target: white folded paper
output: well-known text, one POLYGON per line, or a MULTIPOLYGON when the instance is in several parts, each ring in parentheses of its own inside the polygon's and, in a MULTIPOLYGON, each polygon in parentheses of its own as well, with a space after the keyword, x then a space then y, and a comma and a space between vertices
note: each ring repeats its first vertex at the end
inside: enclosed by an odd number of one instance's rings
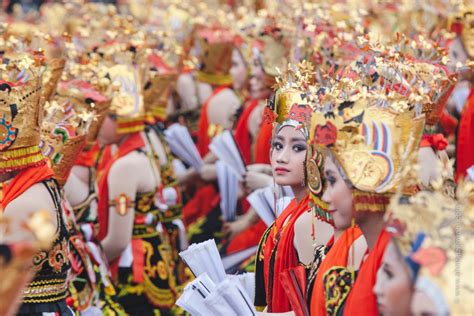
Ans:
POLYGON ((211 292, 215 289, 216 285, 209 277, 207 273, 203 273, 194 280, 187 285, 184 290, 182 294, 175 303, 188 312, 192 315, 203 316, 212 315, 212 311, 208 309, 207 305, 204 303, 204 299, 209 296, 211 292))
POLYGON ((241 281, 236 278, 227 279, 215 285, 205 272, 187 285, 182 294, 177 301, 176 304, 192 315, 203 316, 219 316, 223 315, 228 316, 257 315, 251 299, 241 284, 241 281))
POLYGON ((237 280, 242 287, 246 292, 248 296, 251 300, 253 303, 255 296, 255 273, 242 273, 244 274, 232 275, 227 275, 228 278, 237 280))
POLYGON ((237 204, 238 198, 239 182, 238 177, 233 169, 226 163, 220 160, 216 162, 217 180, 219 188, 220 198, 220 206, 222 213, 224 221, 231 222, 235 220, 236 216, 237 204))
POLYGON ((213 138, 209 148, 218 158, 228 164, 235 172, 239 179, 239 180, 243 180, 243 178, 246 173, 246 167, 243 159, 239 149, 231 132, 227 130, 213 138))
POLYGON ((267 226, 269 226, 273 223, 277 216, 286 208, 293 198, 289 196, 284 196, 277 199, 275 204, 275 196, 274 192, 273 187, 269 186, 264 188, 256 190, 247 196, 247 200, 250 204, 267 226))
POLYGON ((226 276, 224 267, 214 239, 212 239, 199 243, 190 245, 188 249, 179 253, 180 256, 189 267, 196 277, 197 277, 206 272, 212 281, 216 284, 224 280, 226 276))
POLYGON ((237 280, 233 279, 226 279, 216 286, 216 287, 204 301, 208 308, 213 311, 217 315, 234 316, 249 315, 257 315, 253 302, 237 280))
POLYGON ((175 123, 167 128, 164 132, 166 140, 172 152, 181 159, 189 165, 198 170, 202 167, 203 163, 202 159, 191 137, 187 128, 177 123, 175 123))

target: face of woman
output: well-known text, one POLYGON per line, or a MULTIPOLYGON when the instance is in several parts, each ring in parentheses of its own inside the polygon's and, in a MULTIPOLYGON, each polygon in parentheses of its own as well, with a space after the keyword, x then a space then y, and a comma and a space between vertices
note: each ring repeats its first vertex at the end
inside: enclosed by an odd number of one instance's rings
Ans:
POLYGON ((233 79, 233 86, 234 90, 239 91, 243 90, 245 88, 247 80, 247 68, 243 58, 240 52, 236 49, 233 50, 232 59, 232 66, 230 70, 230 73, 233 79))
POLYGON ((350 188, 344 180, 332 158, 328 157, 324 162, 324 176, 326 180, 326 186, 322 198, 325 202, 329 204, 329 208, 328 210, 332 215, 336 229, 343 230, 349 228, 352 223, 353 212, 352 201, 352 192, 350 188))
POLYGON ((258 57, 254 57, 252 66, 250 82, 250 97, 253 99, 265 99, 270 96, 272 91, 270 87, 266 86, 265 79, 265 73, 261 65, 258 57))
POLYGON ((391 241, 385 251, 381 266, 378 271, 374 292, 377 298, 378 310, 380 314, 385 316, 396 315, 411 315, 411 302, 413 291, 412 282, 408 268, 401 255, 393 241, 391 241))
POLYGON ((101 127, 98 135, 98 139, 99 143, 101 146, 116 143, 120 140, 120 135, 118 135, 116 131, 117 129, 117 125, 116 121, 109 116, 107 116, 104 121, 101 127))
POLYGON ((305 162, 307 146, 306 139, 301 131, 292 126, 286 126, 281 128, 275 137, 272 142, 271 157, 270 155, 273 174, 276 184, 284 186, 301 186, 304 180, 304 162, 305 162))

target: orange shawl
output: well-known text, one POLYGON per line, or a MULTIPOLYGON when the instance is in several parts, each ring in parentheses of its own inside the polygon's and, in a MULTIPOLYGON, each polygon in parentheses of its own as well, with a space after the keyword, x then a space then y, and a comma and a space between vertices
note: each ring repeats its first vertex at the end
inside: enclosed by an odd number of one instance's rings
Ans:
POLYGON ((313 291, 311 297, 310 311, 312 316, 321 316, 326 315, 326 304, 325 299, 323 278, 325 273, 332 267, 337 266, 347 266, 348 257, 349 251, 352 245, 362 234, 361 230, 357 227, 353 227, 345 230, 329 251, 319 267, 315 281, 314 280, 313 291))
POLYGON ((468 98, 459 123, 457 135, 456 158, 456 179, 457 181, 463 178, 466 174, 466 170, 471 167, 474 163, 474 145, 472 144, 472 140, 474 136, 474 88, 473 88, 468 98))
POLYGON ((250 115, 253 111, 258 105, 258 99, 254 99, 247 102, 244 110, 239 119, 236 127, 234 136, 243 158, 246 165, 252 163, 251 151, 252 147, 252 143, 251 136, 248 129, 248 122, 250 115))
MULTIPOLYGON (((104 169, 100 176, 98 183, 99 196, 98 209, 99 232, 98 235, 99 240, 106 238, 108 226, 109 207, 108 184, 108 175, 113 164, 120 158, 128 154, 133 151, 145 146, 145 144, 140 133, 139 132, 130 134, 126 140, 119 146, 118 151, 112 158, 107 160, 104 164, 104 169)), ((122 181, 126 181, 125 179, 122 181)))
POLYGON ((373 291, 375 285, 377 273, 381 265, 385 250, 391 238, 390 234, 384 230, 382 230, 373 249, 369 254, 360 269, 353 287, 350 292, 347 298, 344 309, 344 315, 355 315, 378 316, 376 297, 373 291))
POLYGON ((291 305, 284 289, 284 285, 280 283, 280 274, 286 270, 298 266, 299 262, 296 250, 294 246, 294 226, 297 219, 305 212, 309 209, 308 203, 309 199, 308 194, 297 204, 295 198, 277 219, 274 224, 276 228, 276 235, 274 235, 273 227, 264 246, 264 276, 266 291, 268 312, 286 312, 291 311, 291 305))
POLYGON ((220 92, 229 87, 226 85, 224 86, 220 86, 214 89, 210 96, 208 98, 202 105, 201 111, 198 128, 198 135, 197 142, 196 146, 201 156, 204 157, 209 151, 208 147, 212 139, 209 133, 209 120, 207 112, 208 105, 212 98, 216 96, 220 92))
POLYGON ((12 201, 18 197, 35 184, 47 179, 52 178, 54 174, 52 169, 44 162, 42 165, 29 167, 22 170, 12 179, 12 181, 3 186, 2 193, 2 198, 1 202, 2 212, 8 205, 12 201))
POLYGON ((94 167, 97 161, 100 149, 98 143, 95 143, 93 147, 88 150, 83 150, 78 156, 75 162, 75 166, 76 165, 87 167, 94 167))

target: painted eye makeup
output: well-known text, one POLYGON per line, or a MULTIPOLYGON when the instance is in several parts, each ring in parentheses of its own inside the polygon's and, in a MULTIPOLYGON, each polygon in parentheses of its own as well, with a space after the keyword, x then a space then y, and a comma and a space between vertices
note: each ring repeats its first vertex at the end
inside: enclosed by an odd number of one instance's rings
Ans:
POLYGON ((277 150, 281 150, 283 148, 283 144, 282 143, 278 141, 274 141, 272 144, 272 148, 277 150))
POLYGON ((304 145, 299 144, 295 145, 294 144, 293 149, 296 152, 298 152, 304 151, 308 148, 304 145))

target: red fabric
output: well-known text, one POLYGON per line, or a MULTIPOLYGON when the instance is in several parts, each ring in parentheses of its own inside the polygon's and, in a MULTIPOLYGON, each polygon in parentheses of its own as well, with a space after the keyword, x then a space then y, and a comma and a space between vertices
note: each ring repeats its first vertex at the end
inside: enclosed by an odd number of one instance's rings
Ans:
POLYGON ((209 103, 212 99, 214 97, 224 89, 229 88, 226 84, 225 86, 220 86, 214 89, 210 96, 208 98, 202 105, 200 118, 198 128, 198 137, 196 146, 202 158, 210 151, 208 147, 211 141, 211 138, 208 133, 209 127, 209 121, 207 113, 207 108, 209 103))
POLYGON ((296 250, 294 246, 294 225, 299 216, 309 210, 308 202, 310 197, 306 196, 297 204, 295 198, 277 219, 275 223, 276 235, 272 227, 264 247, 264 278, 267 296, 267 308, 268 312, 287 312, 291 310, 291 305, 288 299, 283 285, 280 281, 280 274, 285 270, 295 267, 299 264, 296 250), (271 254, 276 246, 276 253, 273 267, 270 266, 270 262, 271 254), (270 285, 269 274, 271 271, 273 278, 270 285))
POLYGON ((270 164, 270 155, 271 141, 273 129, 272 123, 266 121, 263 118, 256 142, 255 146, 254 163, 270 164))
POLYGON ((98 158, 99 150, 99 146, 97 142, 91 149, 87 150, 83 150, 78 156, 75 162, 75 166, 76 165, 87 167, 94 167, 98 158))
POLYGON ((448 142, 445 137, 441 134, 433 134, 431 135, 423 135, 423 136, 420 143, 420 147, 432 147, 435 151, 439 151, 443 150, 448 146, 448 142))
POLYGON ((378 314, 377 310, 376 297, 373 291, 375 285, 377 272, 380 268, 385 250, 391 238, 390 234, 384 230, 382 230, 373 249, 369 254, 360 269, 353 287, 350 292, 344 307, 344 315, 358 315, 377 316, 378 314))
POLYGON ((248 121, 251 114, 259 104, 259 100, 253 99, 247 103, 243 112, 238 120, 234 135, 237 144, 239 148, 245 163, 247 165, 252 163, 252 156, 251 152, 252 148, 252 137, 248 129, 248 121))
POLYGON ((230 254, 258 245, 259 242, 263 234, 267 228, 266 224, 260 219, 257 223, 249 227, 241 233, 234 237, 229 243, 227 249, 227 253, 230 254))
POLYGON ((144 281, 144 270, 145 252, 142 239, 137 239, 133 238, 131 242, 132 252, 133 256, 132 277, 133 282, 139 283, 143 283, 144 281))
POLYGON ((466 174, 466 170, 471 167, 474 163, 474 146, 472 140, 474 137, 474 88, 472 88, 460 120, 458 131, 457 139, 456 158, 456 180, 461 180, 466 174))
POLYGON ((210 184, 199 188, 195 193, 191 199, 187 202, 183 208, 183 221, 186 226, 191 224, 196 221, 199 217, 207 215, 219 202, 219 194, 214 185, 210 184))
POLYGON ((44 180, 52 178, 54 174, 53 170, 45 163, 41 164, 43 165, 34 166, 26 168, 22 170, 8 183, 3 186, 1 204, 2 208, 2 212, 8 205, 12 201, 18 197, 35 184, 40 182, 44 180))
MULTIPOLYGON (((353 243, 361 236, 362 232, 358 227, 346 229, 333 245, 327 254, 320 266, 315 280, 313 285, 313 289, 311 298, 310 311, 312 316, 321 316, 326 315, 326 304, 325 299, 323 278, 325 273, 332 267, 337 266, 347 266, 349 251, 353 243)), ((332 240, 331 240, 328 244, 332 243, 332 240)))
POLYGON ((113 164, 120 158, 135 150, 145 146, 145 144, 139 132, 130 134, 126 140, 119 146, 118 151, 111 159, 107 159, 107 162, 105 164, 104 169, 100 176, 98 180, 99 199, 98 206, 98 213, 99 229, 98 236, 99 240, 104 239, 107 234, 108 225, 109 207, 108 184, 108 175, 113 164))
POLYGON ((444 133, 449 136, 454 134, 458 123, 456 119, 452 116, 444 111, 443 111, 440 116, 440 122, 439 122, 442 128, 444 133))

